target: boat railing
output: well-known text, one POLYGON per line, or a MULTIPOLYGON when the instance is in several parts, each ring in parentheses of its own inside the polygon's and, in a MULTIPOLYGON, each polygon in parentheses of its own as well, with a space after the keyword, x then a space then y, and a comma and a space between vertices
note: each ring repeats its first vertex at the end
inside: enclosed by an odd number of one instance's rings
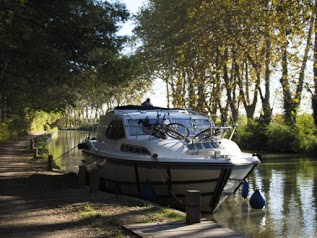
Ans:
POLYGON ((127 115, 132 114, 137 112, 140 113, 152 112, 169 113, 184 113, 189 114, 189 112, 187 109, 179 108, 170 108, 152 107, 146 107, 138 106, 134 106, 132 107, 119 107, 114 109, 113 112, 116 114, 120 114, 127 115))
POLYGON ((211 140, 220 139, 226 137, 226 133, 232 130, 229 139, 231 140, 234 133, 237 127, 225 126, 213 126, 206 129, 194 135, 193 133, 189 133, 191 130, 187 128, 181 128, 188 133, 181 135, 178 131, 175 135, 175 127, 182 125, 177 123, 172 123, 165 125, 160 125, 150 124, 144 127, 142 123, 135 125, 124 125, 128 130, 129 136, 135 136, 136 140, 140 136, 148 135, 150 140, 153 138, 159 138, 166 139, 166 134, 173 138, 179 139, 183 139, 188 142, 198 141, 203 140, 211 140), (170 124, 170 129, 169 127, 170 124))
POLYGON ((229 137, 229 140, 231 140, 235 131, 237 127, 235 125, 234 127, 228 126, 212 126, 208 128, 199 132, 192 136, 192 143, 193 141, 212 140, 218 140, 226 137, 227 132, 231 131, 231 133, 229 137))

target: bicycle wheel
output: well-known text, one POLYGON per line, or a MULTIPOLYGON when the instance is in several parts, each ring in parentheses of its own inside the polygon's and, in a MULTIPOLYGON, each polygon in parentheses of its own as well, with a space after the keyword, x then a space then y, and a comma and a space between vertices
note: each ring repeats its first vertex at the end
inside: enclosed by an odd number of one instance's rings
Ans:
POLYGON ((199 140, 203 140, 211 137, 212 134, 210 128, 206 129, 200 132, 194 136, 194 139, 199 140))
POLYGON ((151 127, 153 126, 142 126, 142 128, 143 132, 149 135, 151 135, 158 138, 166 139, 166 138, 165 134, 160 130, 161 129, 155 128, 155 126, 151 127))
POLYGON ((151 135, 153 130, 152 130, 151 126, 146 126, 142 125, 142 127, 141 127, 143 132, 146 134, 151 135))
POLYGON ((186 139, 189 135, 189 131, 187 127, 179 123, 171 123, 167 125, 166 126, 165 131, 167 135, 175 139, 186 139))

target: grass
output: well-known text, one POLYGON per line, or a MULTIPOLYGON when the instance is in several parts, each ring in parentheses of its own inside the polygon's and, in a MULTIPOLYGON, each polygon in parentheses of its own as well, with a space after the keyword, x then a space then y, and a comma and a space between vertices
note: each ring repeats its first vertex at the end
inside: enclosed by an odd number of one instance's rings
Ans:
POLYGON ((101 235, 112 237, 131 237, 131 234, 122 228, 122 225, 126 225, 140 223, 165 222, 185 220, 185 215, 182 213, 172 209, 156 206, 137 199, 125 197, 119 197, 114 199, 104 201, 104 203, 81 203, 76 205, 76 208, 83 223, 87 226, 98 229, 101 235))

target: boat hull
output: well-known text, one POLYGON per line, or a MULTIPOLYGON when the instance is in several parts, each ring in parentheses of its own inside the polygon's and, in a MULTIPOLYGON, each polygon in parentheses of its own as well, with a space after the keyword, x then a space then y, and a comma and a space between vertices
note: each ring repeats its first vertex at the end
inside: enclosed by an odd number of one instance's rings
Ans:
POLYGON ((251 164, 235 165, 234 166, 233 165, 231 174, 225 186, 223 191, 223 195, 230 195, 235 193, 239 188, 248 176, 255 168, 257 165, 257 163, 249 163, 251 164))
POLYGON ((103 158, 94 156, 94 162, 99 169, 99 175, 101 179, 101 186, 105 191, 117 194, 139 197, 157 202, 163 205, 172 207, 181 210, 185 210, 185 198, 186 190, 198 190, 201 194, 201 208, 202 212, 213 212, 217 205, 221 196, 224 187, 232 171, 232 163, 220 163, 216 164, 212 163, 175 163, 151 161, 124 160, 112 158, 103 158))

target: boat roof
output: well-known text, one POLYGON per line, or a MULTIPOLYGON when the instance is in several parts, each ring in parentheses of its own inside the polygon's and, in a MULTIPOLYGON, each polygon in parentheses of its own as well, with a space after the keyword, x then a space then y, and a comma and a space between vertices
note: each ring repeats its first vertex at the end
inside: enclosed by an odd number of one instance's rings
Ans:
POLYGON ((186 109, 182 108, 166 108, 162 107, 148 106, 143 106, 131 105, 128 105, 124 106, 118 106, 113 109, 116 110, 128 110, 145 111, 155 111, 159 110, 170 111, 176 111, 174 110, 181 111, 187 111, 186 109))
POLYGON ((126 113, 141 112, 147 112, 145 111, 154 112, 172 112, 185 113, 189 114, 188 110, 181 108, 169 108, 150 106, 140 106, 132 105, 128 105, 126 106, 119 106, 114 108, 113 112, 116 114, 124 112, 126 113))
POLYGON ((121 106, 115 107, 112 113, 118 115, 123 114, 127 115, 127 114, 131 115, 135 115, 137 114, 141 115, 146 113, 151 114, 157 113, 158 112, 163 113, 174 114, 183 115, 194 115, 200 117, 207 117, 204 114, 182 108, 169 108, 150 106, 142 106, 132 105, 129 105, 125 106, 121 106))

